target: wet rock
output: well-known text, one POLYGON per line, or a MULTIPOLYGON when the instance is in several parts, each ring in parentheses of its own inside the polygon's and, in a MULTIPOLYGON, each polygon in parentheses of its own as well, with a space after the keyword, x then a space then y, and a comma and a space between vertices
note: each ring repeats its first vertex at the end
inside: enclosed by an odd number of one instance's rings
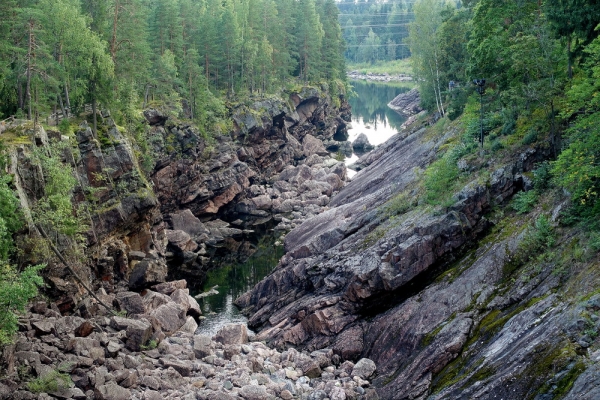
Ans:
POLYGON ((375 146, 371 145, 366 134, 362 133, 357 137, 352 144, 353 149, 357 151, 363 151, 361 152, 372 150, 375 146))

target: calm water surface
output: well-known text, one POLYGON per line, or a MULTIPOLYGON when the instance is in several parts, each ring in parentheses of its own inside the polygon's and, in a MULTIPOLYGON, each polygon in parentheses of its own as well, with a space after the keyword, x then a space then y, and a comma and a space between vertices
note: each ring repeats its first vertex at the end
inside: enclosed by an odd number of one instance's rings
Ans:
MULTIPOLYGON (((388 84, 376 82, 360 81, 355 80, 350 82, 357 95, 348 100, 352 108, 352 128, 348 130, 349 134, 349 141, 353 142, 361 133, 366 133, 370 143, 375 146, 383 143, 392 136, 397 133, 401 125, 405 122, 406 118, 388 107, 387 104, 399 94, 409 91, 409 89, 388 84)), ((351 164, 358 159, 359 155, 353 154, 351 158, 346 158, 346 165, 351 164)))
POLYGON ((219 294, 209 296, 198 300, 205 318, 199 324, 198 333, 213 336, 224 325, 232 323, 246 323, 247 319, 233 303, 235 299, 253 287, 274 269, 283 254, 283 246, 274 245, 276 239, 271 235, 266 235, 258 243, 252 245, 254 253, 246 261, 225 263, 208 272, 206 281, 200 288, 200 293, 215 287, 219 294))

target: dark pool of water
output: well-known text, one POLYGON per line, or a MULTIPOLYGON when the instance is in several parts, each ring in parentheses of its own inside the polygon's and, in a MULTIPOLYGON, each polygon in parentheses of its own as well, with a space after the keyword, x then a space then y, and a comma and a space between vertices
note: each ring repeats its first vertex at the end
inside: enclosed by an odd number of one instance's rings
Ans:
POLYGON ((198 300, 205 318, 201 321, 197 332, 213 336, 224 325, 231 323, 246 323, 247 319, 233 303, 235 299, 253 287, 275 268, 284 251, 282 245, 275 245, 276 239, 274 235, 267 234, 256 243, 244 242, 245 252, 253 253, 248 259, 237 262, 226 261, 207 273, 206 280, 194 295, 208 290, 216 286, 219 293, 198 300))
MULTIPOLYGON (((358 95, 348 99, 352 109, 352 128, 348 130, 349 136, 349 141, 354 141, 360 133, 365 133, 372 145, 378 145, 383 143, 392 136, 397 133, 399 128, 406 120, 406 118, 388 107, 387 104, 399 94, 409 91, 409 89, 392 84, 364 81, 351 81, 354 91, 358 95)), ((357 160, 359 155, 353 153, 352 157, 346 158, 347 166, 357 160)))

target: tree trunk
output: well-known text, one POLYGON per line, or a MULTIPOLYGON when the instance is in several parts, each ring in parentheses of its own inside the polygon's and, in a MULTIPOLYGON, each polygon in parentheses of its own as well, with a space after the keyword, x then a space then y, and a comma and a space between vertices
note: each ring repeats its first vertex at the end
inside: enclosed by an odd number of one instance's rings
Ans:
POLYGON ((28 45, 27 64, 26 79, 27 77, 26 86, 26 95, 28 106, 28 120, 32 120, 32 105, 31 86, 32 70, 33 66, 34 48, 35 44, 34 43, 35 39, 33 30, 34 26, 34 22, 31 18, 29 21, 29 34, 28 45))
POLYGON ((65 82, 64 88, 66 105, 66 113, 65 117, 69 117, 69 115, 71 108, 70 99, 69 95, 68 82, 65 82))
MULTIPOLYGON (((64 106, 62 97, 59 91, 57 94, 58 102, 59 100, 59 105, 61 109, 63 116, 63 118, 67 118, 67 112, 64 106)), ((57 124, 58 122, 58 117, 57 119, 57 124)))

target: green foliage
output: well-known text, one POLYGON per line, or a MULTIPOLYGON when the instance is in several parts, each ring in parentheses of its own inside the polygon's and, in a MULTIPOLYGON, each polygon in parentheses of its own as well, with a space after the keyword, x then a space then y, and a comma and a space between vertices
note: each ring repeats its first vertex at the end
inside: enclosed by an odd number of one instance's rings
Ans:
POLYGON ((538 199, 538 195, 535 191, 531 190, 526 192, 524 191, 518 193, 514 196, 512 201, 511 206, 518 214, 525 214, 532 210, 538 199))
POLYGON ((60 389, 68 388, 72 385, 72 381, 69 374, 60 372, 56 370, 52 370, 44 375, 28 382, 27 386, 30 391, 34 393, 49 393, 58 391, 60 389))
POLYGON ((151 340, 145 345, 141 345, 140 348, 142 351, 146 351, 156 349, 158 345, 158 342, 155 340, 151 340))
POLYGON ((435 205, 449 206, 452 202, 451 197, 454 193, 454 189, 456 189, 457 179, 460 173, 455 161, 448 157, 444 157, 432 163, 426 170, 424 177, 424 186, 426 190, 424 199, 428 204, 435 205))
POLYGON ((77 216, 73 207, 71 199, 73 190, 77 182, 74 175, 72 168, 65 165, 62 161, 62 155, 64 151, 68 151, 69 147, 68 142, 61 142, 49 148, 50 152, 46 153, 43 149, 38 149, 36 155, 44 172, 45 184, 44 188, 45 196, 39 200, 34 210, 34 216, 37 221, 47 227, 61 234, 81 240, 81 234, 88 228, 81 218, 77 216))
POLYGON ((12 235, 23 225, 23 218, 19 208, 19 203, 14 193, 8 185, 12 180, 12 176, 5 175, 0 177, 0 260, 7 260, 13 248, 12 235))
POLYGON ((60 131, 62 135, 69 136, 73 135, 73 130, 71 126, 70 122, 67 118, 63 118, 60 122, 58 126, 59 130, 60 131))
POLYGON ((39 287, 43 285, 43 279, 37 274, 45 265, 41 265, 28 267, 23 271, 19 273, 15 268, 8 264, 5 259, 0 262, 0 345, 10 343, 17 330, 17 318, 16 313, 25 311, 25 307, 29 300, 37 295, 39 287))

